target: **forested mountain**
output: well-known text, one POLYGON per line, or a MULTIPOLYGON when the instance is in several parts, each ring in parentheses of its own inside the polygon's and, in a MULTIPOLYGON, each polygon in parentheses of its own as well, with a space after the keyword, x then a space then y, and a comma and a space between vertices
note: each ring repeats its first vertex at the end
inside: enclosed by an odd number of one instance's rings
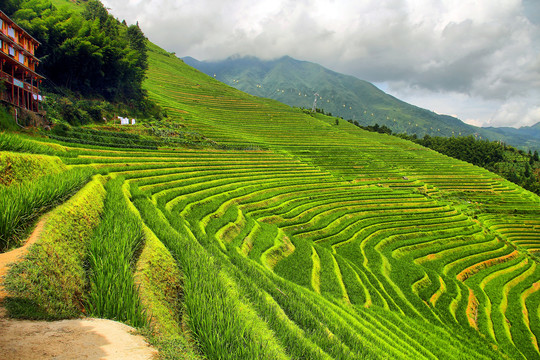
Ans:
POLYGON ((540 123, 536 123, 535 125, 529 126, 524 126, 517 129, 510 127, 491 127, 481 128, 482 133, 487 137, 491 139, 497 139, 507 143, 516 145, 524 149, 533 149, 540 150, 540 123))
POLYGON ((395 133, 416 134, 419 138, 425 135, 436 136, 465 136, 475 134, 480 137, 492 140, 500 140, 523 149, 540 149, 540 131, 535 132, 528 128, 517 129, 509 128, 481 128, 469 125, 454 117, 440 114, 406 103, 382 91, 370 83, 351 76, 344 75, 330 70, 311 62, 297 60, 287 56, 273 60, 262 60, 255 57, 244 57, 234 56, 221 61, 199 61, 190 57, 182 58, 186 63, 236 88, 254 95, 275 99, 288 105, 312 109, 315 93, 321 95, 317 102, 317 107, 327 113, 357 122, 361 125, 386 125, 395 133))

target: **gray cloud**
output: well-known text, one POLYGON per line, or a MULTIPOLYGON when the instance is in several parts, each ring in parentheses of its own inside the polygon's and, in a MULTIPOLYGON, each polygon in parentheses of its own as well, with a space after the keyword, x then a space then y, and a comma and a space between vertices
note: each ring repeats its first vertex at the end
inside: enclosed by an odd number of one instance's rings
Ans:
POLYGON ((377 83, 382 83, 395 96, 435 111, 449 113, 476 124, 527 125, 540 121, 539 105, 540 91, 540 2, 536 0, 482 0, 471 2, 456 0, 366 0, 351 2, 343 0, 268 0, 255 2, 247 0, 222 1, 210 0, 103 0, 114 15, 131 23, 138 21, 149 38, 169 51, 174 51, 180 56, 192 56, 199 59, 220 59, 235 54, 274 58, 286 55, 319 63, 326 67, 377 83))

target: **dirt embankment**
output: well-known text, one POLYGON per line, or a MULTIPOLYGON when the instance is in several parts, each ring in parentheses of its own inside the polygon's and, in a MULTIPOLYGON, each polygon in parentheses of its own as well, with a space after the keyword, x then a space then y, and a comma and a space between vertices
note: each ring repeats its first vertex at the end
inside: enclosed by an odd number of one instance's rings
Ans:
POLYGON ((0 254, 0 358, 4 360, 39 359, 131 359, 136 360, 151 359, 156 357, 157 351, 148 345, 142 336, 134 334, 134 329, 124 324, 109 320, 99 319, 80 319, 49 322, 41 321, 16 320, 7 318, 2 303, 7 295, 1 284, 8 268, 8 264, 20 260, 28 250, 29 246, 35 242, 40 235, 48 217, 44 216, 40 221, 24 246, 9 252, 0 254))

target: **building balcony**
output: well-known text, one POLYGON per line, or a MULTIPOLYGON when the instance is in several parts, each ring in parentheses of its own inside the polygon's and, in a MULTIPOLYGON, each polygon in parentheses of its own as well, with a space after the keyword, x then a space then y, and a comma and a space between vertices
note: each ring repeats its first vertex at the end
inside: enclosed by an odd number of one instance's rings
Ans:
POLYGON ((9 74, 6 73, 2 71, 0 71, 0 78, 9 84, 16 86, 34 94, 39 94, 39 88, 21 80, 14 78, 9 74))

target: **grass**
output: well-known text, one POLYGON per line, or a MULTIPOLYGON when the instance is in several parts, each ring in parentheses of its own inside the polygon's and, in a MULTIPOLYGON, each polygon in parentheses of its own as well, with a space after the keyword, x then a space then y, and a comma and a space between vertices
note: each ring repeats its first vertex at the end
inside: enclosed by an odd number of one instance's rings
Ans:
MULTIPOLYGON (((32 140, 28 137, 16 134, 5 132, 0 132, 0 150, 5 151, 10 151, 26 153, 66 156, 68 155, 65 150, 66 149, 62 150, 55 146, 42 143, 32 140)), ((76 154, 71 154, 74 156, 76 154)))
POLYGON ((44 175, 54 174, 68 170, 60 158, 43 155, 34 155, 11 152, 0 152, 0 185, 8 186, 12 184, 35 181, 40 177, 44 175))

